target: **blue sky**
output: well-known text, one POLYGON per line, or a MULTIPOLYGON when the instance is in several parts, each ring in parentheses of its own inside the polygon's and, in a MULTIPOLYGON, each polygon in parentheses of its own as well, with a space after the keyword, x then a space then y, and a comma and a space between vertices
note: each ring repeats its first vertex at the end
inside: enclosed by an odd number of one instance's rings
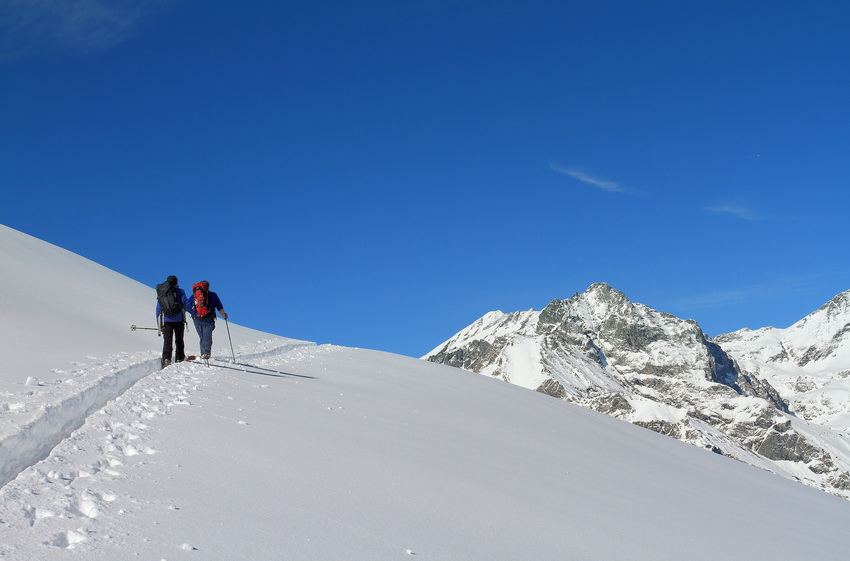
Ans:
POLYGON ((536 309, 605 281, 638 302, 698 322, 710 336, 746 327, 786 327, 850 286, 850 265, 847 261, 850 112, 849 34, 850 3, 747 1, 330 1, 70 0, 64 3, 14 0, 0 5, 0 222, 90 258, 152 287, 174 273, 183 285, 208 278, 237 323, 291 337, 420 356, 490 310, 536 309))

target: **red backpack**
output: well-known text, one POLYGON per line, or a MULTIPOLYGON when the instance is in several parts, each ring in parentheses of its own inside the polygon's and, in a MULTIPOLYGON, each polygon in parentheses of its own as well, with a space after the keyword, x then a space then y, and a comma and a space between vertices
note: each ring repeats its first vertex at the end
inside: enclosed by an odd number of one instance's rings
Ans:
POLYGON ((193 306, 198 317, 204 317, 210 314, 212 310, 210 306, 208 285, 203 280, 193 285, 192 289, 193 293, 193 306))

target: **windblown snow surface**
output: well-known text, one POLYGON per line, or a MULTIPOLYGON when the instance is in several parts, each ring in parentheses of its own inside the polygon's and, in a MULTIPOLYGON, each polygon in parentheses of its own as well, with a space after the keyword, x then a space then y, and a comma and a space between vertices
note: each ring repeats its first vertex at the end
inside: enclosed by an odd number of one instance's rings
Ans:
MULTIPOLYGON (((372 561, 400 559, 461 560, 588 560, 845 559, 850 545, 850 504, 842 499, 580 407, 486 377, 419 360, 375 351, 314 344, 253 331, 230 323, 237 361, 233 361, 222 324, 216 331, 212 366, 188 362, 158 370, 159 340, 153 332, 130 332, 129 323, 152 324, 154 290, 75 255, 0 225, 0 335, 3 341, 0 380, 0 558, 20 560, 78 559, 372 561), (104 310, 77 300, 94 295, 124 305, 104 310), (68 301, 57 308, 54 295, 58 283, 68 301)), ((190 352, 198 343, 188 334, 190 352)))

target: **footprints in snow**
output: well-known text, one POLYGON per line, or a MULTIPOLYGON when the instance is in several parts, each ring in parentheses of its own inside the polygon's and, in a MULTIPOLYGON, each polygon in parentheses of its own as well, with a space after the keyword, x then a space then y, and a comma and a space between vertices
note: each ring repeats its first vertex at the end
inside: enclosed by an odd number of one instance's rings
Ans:
MULTIPOLYGON (((29 536, 28 543, 50 548, 85 550, 89 548, 116 547, 125 538, 114 531, 124 523, 117 521, 123 516, 166 507, 163 503, 138 500, 133 495, 135 480, 157 470, 160 463, 168 460, 159 450, 153 437, 161 422, 156 420, 182 410, 182 406, 205 406, 207 395, 199 395, 210 381, 209 370, 195 370, 191 364, 184 367, 147 375, 131 388, 85 419, 85 423, 56 446, 48 457, 33 465, 0 490, 0 533, 15 528, 29 536), (151 469, 143 468, 150 462, 151 469)), ((237 402, 233 403, 226 418, 242 426, 249 425, 247 416, 237 402)), ((15 546, 0 543, 0 559, 15 546)), ((5 411, 12 411, 24 405, 7 402, 5 411)), ((192 545, 183 543, 183 550, 198 550, 192 545)), ((265 384, 258 387, 267 389, 272 386, 265 384)), ((226 396, 232 402, 235 397, 226 396)))
POLYGON ((78 544, 87 541, 86 532, 82 528, 76 531, 72 530, 63 532, 57 535, 53 541, 48 544, 50 545, 66 549, 73 549, 78 544))
MULTIPOLYGON (((113 491, 117 481, 139 475, 138 468, 158 453, 145 434, 155 418, 171 414, 173 408, 192 404, 192 394, 199 390, 204 379, 194 377, 190 371, 174 376, 153 375, 116 399, 87 420, 83 426, 64 441, 45 459, 2 489, 0 512, 0 528, 6 524, 33 529, 33 542, 52 548, 73 549, 113 540, 109 535, 110 520, 139 508, 148 508, 130 496, 124 496, 113 491)), ((0 545, 0 559, 6 546, 0 545)))

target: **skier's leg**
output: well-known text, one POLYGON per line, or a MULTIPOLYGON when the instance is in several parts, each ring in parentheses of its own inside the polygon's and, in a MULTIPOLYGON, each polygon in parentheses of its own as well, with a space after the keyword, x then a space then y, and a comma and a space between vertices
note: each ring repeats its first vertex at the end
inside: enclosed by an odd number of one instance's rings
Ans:
POLYGON ((173 346, 174 324, 171 322, 164 322, 162 327, 163 347, 161 362, 163 368, 171 363, 172 357, 173 346))
POLYGON ((215 328, 215 320, 214 320, 210 322, 210 324, 208 334, 208 341, 207 352, 210 356, 213 342, 213 331, 215 328))
POLYGON ((176 362, 181 362, 185 360, 184 335, 184 325, 182 322, 174 325, 175 347, 176 345, 175 354, 175 358, 176 362))
POLYGON ((203 354, 203 339, 202 322, 196 318, 193 318, 193 322, 197 332, 199 339, 199 345, 200 353, 203 354))

